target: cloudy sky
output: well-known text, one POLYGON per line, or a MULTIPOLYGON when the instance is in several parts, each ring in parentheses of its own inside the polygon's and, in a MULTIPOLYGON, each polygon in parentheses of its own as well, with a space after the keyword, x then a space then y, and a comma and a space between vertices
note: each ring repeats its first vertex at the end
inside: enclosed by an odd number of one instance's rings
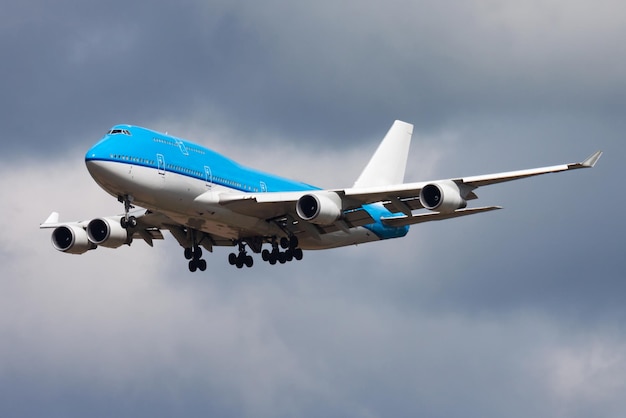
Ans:
POLYGON ((2 148, 0 174, 0 415, 25 417, 194 416, 251 417, 413 417, 623 417, 626 412, 626 258, 622 161, 626 155, 626 6, 623 1, 422 0, 281 2, 220 1, 126 2, 7 1, 0 16, 0 112, 2 148), (247 271, 228 266, 226 250, 215 250, 206 273, 189 274, 180 246, 170 237, 151 248, 140 242, 117 250, 101 249, 79 256, 57 253, 39 224, 55 209, 68 221, 119 213, 123 208, 91 180, 83 164, 84 152, 115 123, 133 123, 192 139, 252 166, 327 187, 350 186, 395 118, 416 124, 406 180, 412 181, 495 172, 577 161, 600 148, 606 152, 595 168, 479 189, 480 203, 505 206, 500 212, 413 227, 407 238, 324 252, 307 252, 302 262, 273 267, 261 262, 247 271))

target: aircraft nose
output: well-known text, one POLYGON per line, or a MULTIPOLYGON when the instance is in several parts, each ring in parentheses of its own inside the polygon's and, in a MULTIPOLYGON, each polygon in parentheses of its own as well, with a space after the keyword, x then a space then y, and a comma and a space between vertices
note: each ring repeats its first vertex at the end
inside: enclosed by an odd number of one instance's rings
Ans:
POLYGON ((99 160, 106 159, 109 155, 109 153, 106 144, 106 137, 95 144, 86 152, 85 157, 85 161, 87 162, 95 160, 99 160))

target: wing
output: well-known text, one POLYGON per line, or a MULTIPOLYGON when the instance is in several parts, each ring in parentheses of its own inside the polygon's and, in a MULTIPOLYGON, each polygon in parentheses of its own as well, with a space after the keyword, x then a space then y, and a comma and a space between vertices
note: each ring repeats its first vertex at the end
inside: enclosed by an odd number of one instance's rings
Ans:
MULTIPOLYGON (((301 198, 306 195, 335 195, 339 197, 341 214, 334 222, 324 226, 327 230, 335 230, 372 223, 374 219, 363 207, 368 204, 381 203, 392 213, 401 213, 401 216, 381 217, 383 224, 390 226, 401 226, 430 221, 447 219, 500 209, 498 206, 465 209, 466 201, 476 199, 475 189, 482 186, 510 181, 544 174, 593 167, 603 153, 598 151, 581 162, 477 176, 385 186, 309 191, 238 194, 208 192, 197 197, 196 204, 220 204, 235 212, 268 220, 280 218, 297 219, 296 207, 301 198), (431 209, 430 213, 413 214, 413 211, 424 208, 431 209), (437 206, 441 204, 448 206, 437 206)), ((322 229, 316 232, 326 232, 322 229)))
POLYGON ((408 209, 412 210, 424 207, 420 199, 420 193, 425 186, 432 184, 454 183, 458 187, 463 199, 470 200, 478 197, 472 192, 479 187, 487 185, 505 182, 544 174, 553 173, 583 168, 590 168, 594 166, 602 154, 601 150, 597 151, 582 162, 521 170, 469 177, 414 183, 410 183, 379 188, 361 189, 363 188, 349 189, 343 191, 347 199, 357 201, 363 204, 386 200, 389 207, 395 207, 397 212, 402 212, 408 215, 408 209))

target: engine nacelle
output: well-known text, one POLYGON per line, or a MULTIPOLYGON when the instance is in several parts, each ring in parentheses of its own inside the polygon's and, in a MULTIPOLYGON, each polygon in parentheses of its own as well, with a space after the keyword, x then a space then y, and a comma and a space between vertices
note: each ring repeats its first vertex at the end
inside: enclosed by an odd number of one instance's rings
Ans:
POLYGON ((52 233, 52 244, 56 250, 72 254, 82 254, 89 250, 96 248, 96 245, 90 241, 86 232, 80 225, 74 225, 70 224, 60 226, 54 229, 52 233))
POLYGON ((444 213, 449 213, 467 206, 466 200, 461 197, 461 193, 457 184, 452 181, 444 181, 446 182, 433 183, 426 185, 421 189, 419 198, 422 205, 427 209, 444 213))
POLYGON ((128 231, 121 226, 120 222, 120 218, 110 218, 98 218, 91 220, 87 226, 87 235, 90 241, 97 245, 99 245, 110 248, 116 248, 124 244, 129 243, 129 236, 128 231))
POLYGON ((322 192, 307 194, 299 198, 296 204, 296 212, 301 219, 309 222, 321 225, 329 225, 336 221, 342 215, 342 204, 341 199, 335 192, 322 192))

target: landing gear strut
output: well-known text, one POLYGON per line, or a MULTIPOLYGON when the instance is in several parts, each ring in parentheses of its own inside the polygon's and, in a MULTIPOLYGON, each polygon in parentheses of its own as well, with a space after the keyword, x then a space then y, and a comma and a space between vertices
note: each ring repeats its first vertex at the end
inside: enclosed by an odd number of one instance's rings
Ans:
POLYGON ((135 199, 130 195, 124 195, 122 196, 118 196, 118 201, 124 204, 124 208, 125 214, 120 220, 120 224, 124 229, 133 228, 137 226, 137 220, 135 216, 129 216, 129 210, 135 207, 130 203, 135 199))

